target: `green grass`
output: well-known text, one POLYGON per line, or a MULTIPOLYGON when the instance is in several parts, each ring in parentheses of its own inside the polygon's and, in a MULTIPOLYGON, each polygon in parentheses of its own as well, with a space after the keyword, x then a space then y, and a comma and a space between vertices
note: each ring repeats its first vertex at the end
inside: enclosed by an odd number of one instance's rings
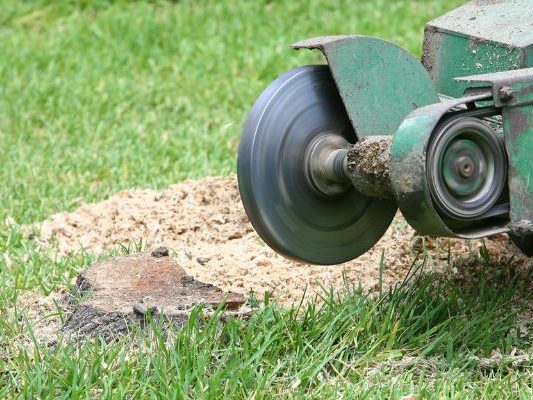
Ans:
POLYGON ((396 398, 413 393, 419 398, 532 398, 533 362, 495 361, 488 369, 480 360, 492 360, 491 354, 530 355, 532 338, 529 323, 519 311, 530 302, 530 276, 515 279, 512 266, 495 265, 482 254, 478 259, 478 273, 467 282, 424 274, 380 295, 366 295, 354 288, 339 298, 328 298, 323 307, 282 310, 269 303, 248 321, 232 320, 222 325, 218 316, 205 317, 199 309, 187 327, 166 340, 158 328, 129 335, 115 342, 60 343, 53 347, 24 345, 30 329, 24 316, 11 310, 16 298, 29 289, 47 293, 68 286, 75 274, 94 259, 88 254, 58 259, 53 252, 39 252, 18 225, 40 221, 55 212, 73 209, 82 202, 99 200, 123 188, 142 187, 162 188, 183 179, 233 172, 240 128, 249 108, 262 89, 281 72, 302 64, 323 62, 317 52, 292 52, 287 45, 302 38, 326 34, 361 33, 391 39, 419 56, 424 23, 462 1, 288 1, 178 1, 174 2, 48 1, 3 0, 0 9, 0 288, 0 398, 184 398, 304 398, 396 398))
POLYGON ((302 64, 324 62, 318 52, 291 51, 289 43, 312 36, 355 32, 379 36, 395 41, 416 54, 420 55, 423 23, 460 2, 419 1, 413 2, 380 0, 351 2, 305 1, 191 1, 142 3, 100 1, 91 6, 76 6, 74 1, 25 2, 5 0, 0 4, 0 147, 1 216, 9 215, 22 224, 42 219, 54 212, 75 208, 80 202, 101 199, 124 187, 162 187, 185 178, 224 174, 234 171, 236 149, 242 123, 251 104, 268 83, 284 71, 302 64))
POLYGON ((312 305, 298 309, 282 310, 269 303, 249 320, 232 319, 222 324, 218 313, 208 318, 197 308, 185 329, 163 335, 156 320, 148 331, 134 333, 111 343, 95 340, 78 344, 58 343, 53 349, 38 345, 31 353, 19 338, 27 335, 28 325, 23 317, 14 314, 0 321, 0 328, 12 339, 3 345, 6 361, 0 363, 4 371, 0 378, 6 396, 17 394, 26 397, 49 398, 60 394, 66 398, 89 398, 95 394, 108 398, 273 398, 302 398, 311 394, 314 398, 398 398, 414 392, 421 398, 530 398, 533 394, 530 384, 533 359, 529 358, 514 366, 511 359, 486 364, 493 351, 509 354, 515 349, 529 349, 530 338, 518 329, 520 305, 512 301, 514 295, 527 296, 523 282, 509 277, 504 269, 480 258, 479 262, 487 269, 478 275, 474 283, 459 285, 441 276, 421 274, 379 295, 366 295, 356 288, 351 288, 340 298, 324 293, 325 303, 319 307, 312 305), (404 362, 409 357, 417 357, 411 364, 404 362))

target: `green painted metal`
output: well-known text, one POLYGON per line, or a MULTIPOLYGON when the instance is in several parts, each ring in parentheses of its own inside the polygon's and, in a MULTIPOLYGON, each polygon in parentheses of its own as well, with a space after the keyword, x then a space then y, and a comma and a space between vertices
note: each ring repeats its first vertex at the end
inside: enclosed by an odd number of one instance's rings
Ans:
POLYGON ((456 100, 454 99, 423 107, 412 112, 404 120, 394 135, 391 151, 390 167, 391 171, 391 184, 399 207, 406 220, 418 233, 428 235, 437 236, 458 237, 471 239, 497 233, 504 232, 508 229, 501 224, 477 225, 469 225, 461 229, 451 229, 435 210, 427 182, 427 163, 426 157, 428 144, 435 128, 446 112, 460 105, 472 102, 485 100, 491 97, 490 91, 456 100))
POLYGON ((391 182, 397 203, 405 219, 418 233, 439 236, 453 236, 453 232, 449 230, 435 210, 428 193, 425 177, 425 149, 430 136, 434 128, 448 107, 438 104, 425 107, 415 111, 408 115, 395 133, 391 149, 391 182))
POLYGON ((533 68, 525 68, 516 70, 499 72, 487 74, 483 74, 454 78, 457 82, 465 85, 471 90, 486 89, 491 91, 494 104, 497 107, 511 107, 533 103, 533 68))
POLYGON ((508 0, 504 1, 486 0, 474 0, 430 22, 426 26, 422 62, 434 80, 439 93, 454 97, 461 97, 468 86, 465 82, 454 82, 452 78, 464 76, 519 69, 533 66, 533 0, 508 0))
POLYGON ((418 60, 394 43, 367 36, 331 36, 310 39, 295 43, 293 48, 320 49, 325 56, 350 119, 359 138, 378 135, 389 135, 395 132, 405 116, 415 109, 439 101, 434 85, 430 77, 418 60))
POLYGON ((516 234, 521 235, 533 233, 533 100, 533 68, 459 78, 458 81, 472 86, 490 88, 495 106, 502 107, 502 112, 505 140, 509 161, 510 218, 509 228, 516 234))
POLYGON ((502 112, 504 120, 505 141, 509 157, 509 178, 510 200, 511 209, 510 212, 510 228, 516 234, 520 235, 533 233, 533 164, 532 160, 533 150, 533 106, 529 105, 522 105, 524 106, 505 107, 502 112))

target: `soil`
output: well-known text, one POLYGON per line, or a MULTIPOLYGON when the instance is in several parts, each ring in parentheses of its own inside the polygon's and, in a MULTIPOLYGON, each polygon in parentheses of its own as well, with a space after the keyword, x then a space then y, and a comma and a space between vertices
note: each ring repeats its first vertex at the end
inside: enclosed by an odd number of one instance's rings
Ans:
POLYGON ((380 197, 393 198, 393 193, 390 181, 390 151, 392 144, 392 136, 371 136, 363 138, 359 141, 348 151, 347 158, 347 168, 352 178, 352 182, 359 191, 368 195, 380 197))
POLYGON ((398 214, 390 228, 373 249, 357 259, 341 265, 325 266, 304 265, 285 259, 274 252, 263 243, 250 225, 240 201, 236 176, 188 181, 171 186, 161 192, 150 190, 130 190, 122 191, 102 202, 84 205, 72 212, 55 214, 41 224, 41 234, 36 240, 45 248, 55 247, 62 256, 83 249, 96 255, 119 245, 136 245, 141 241, 149 250, 163 245, 171 249, 171 256, 187 273, 202 282, 213 284, 225 291, 247 295, 252 291, 260 299, 266 291, 283 306, 298 303, 304 297, 308 300, 323 292, 323 288, 343 289, 347 284, 360 285, 366 290, 376 289, 380 285, 386 287, 403 279, 410 269, 414 259, 423 249, 427 249, 427 269, 454 268, 454 262, 474 259, 485 242, 488 253, 497 260, 507 261, 513 257, 515 262, 524 264, 529 262, 510 241, 506 235, 499 235, 483 240, 466 241, 455 239, 419 237, 398 214), (380 284, 380 263, 382 279, 380 284))
POLYGON ((28 325, 31 326, 31 333, 28 329, 24 329, 24 333, 18 336, 18 340, 8 344, 8 346, 12 346, 11 351, 15 351, 16 347, 20 346, 27 349, 33 348, 34 344, 34 340, 39 343, 50 345, 56 343, 58 337, 57 334, 61 330, 63 323, 60 317, 69 311, 67 306, 64 301, 67 292, 57 292, 44 296, 40 293, 36 291, 29 291, 18 294, 16 308, 11 309, 6 314, 5 318, 12 317, 18 314, 17 320, 21 320, 20 316, 24 316, 27 320, 28 325))

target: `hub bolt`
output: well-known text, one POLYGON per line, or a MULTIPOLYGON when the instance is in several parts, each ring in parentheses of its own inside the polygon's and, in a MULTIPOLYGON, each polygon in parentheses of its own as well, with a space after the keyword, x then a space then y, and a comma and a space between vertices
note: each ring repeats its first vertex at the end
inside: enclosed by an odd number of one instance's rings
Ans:
POLYGON ((467 178, 471 177, 473 175, 474 171, 474 166, 471 160, 466 160, 461 163, 459 167, 459 173, 460 173, 462 177, 467 178))
POLYGON ((504 86, 500 88, 498 92, 500 99, 503 102, 507 102, 511 101, 514 97, 514 92, 512 88, 508 86, 504 86))

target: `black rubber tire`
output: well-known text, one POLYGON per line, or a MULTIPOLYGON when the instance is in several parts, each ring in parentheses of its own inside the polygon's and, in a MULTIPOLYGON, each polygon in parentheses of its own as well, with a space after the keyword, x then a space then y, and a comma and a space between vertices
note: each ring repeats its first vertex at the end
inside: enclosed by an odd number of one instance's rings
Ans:
POLYGON ((533 257, 533 234, 529 235, 522 236, 518 236, 513 234, 509 234, 509 236, 515 245, 521 250, 523 254, 529 257, 533 257))

